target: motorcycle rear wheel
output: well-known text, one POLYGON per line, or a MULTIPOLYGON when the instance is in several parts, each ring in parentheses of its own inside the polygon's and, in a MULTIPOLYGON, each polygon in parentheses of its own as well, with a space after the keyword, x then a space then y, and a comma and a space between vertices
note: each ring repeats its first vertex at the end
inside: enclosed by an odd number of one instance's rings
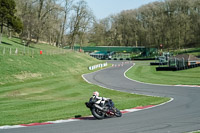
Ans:
POLYGON ((91 110, 92 114, 95 118, 100 120, 105 118, 105 113, 100 110, 96 108, 92 108, 91 110))

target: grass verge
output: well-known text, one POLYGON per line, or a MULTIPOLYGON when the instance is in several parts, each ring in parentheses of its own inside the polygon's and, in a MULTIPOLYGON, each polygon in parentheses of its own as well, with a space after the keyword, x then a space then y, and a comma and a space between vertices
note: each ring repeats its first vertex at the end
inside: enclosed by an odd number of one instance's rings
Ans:
POLYGON ((179 71, 156 71, 156 67, 158 66, 150 66, 150 61, 136 61, 135 64, 136 62, 135 66, 126 73, 127 76, 132 79, 143 82, 157 84, 178 85, 200 85, 200 67, 179 71))
MULTIPOLYGON (((167 101, 169 98, 163 98, 146 96, 130 94, 106 89, 89 84, 82 79, 81 75, 85 73, 89 73, 88 67, 102 62, 81 53, 68 51, 67 53, 54 55, 35 55, 34 57, 22 55, 0 55, 0 108, 0 126, 5 125, 11 125, 24 124, 38 122, 43 122, 61 119, 66 119, 71 118, 77 115, 85 116, 90 115, 90 111, 85 107, 84 103, 88 100, 92 93, 92 92, 96 90, 100 92, 101 96, 109 97, 113 99, 117 108, 122 109, 148 105, 156 105, 167 101)), ((9 47, 18 45, 11 40, 4 38, 4 42, 6 45, 10 43, 9 47)))

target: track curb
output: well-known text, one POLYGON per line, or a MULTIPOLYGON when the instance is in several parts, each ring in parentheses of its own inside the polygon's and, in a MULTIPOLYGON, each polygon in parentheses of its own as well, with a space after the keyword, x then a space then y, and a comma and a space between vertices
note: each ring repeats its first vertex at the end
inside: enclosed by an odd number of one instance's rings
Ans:
MULTIPOLYGON (((92 116, 85 116, 87 117, 72 118, 64 120, 48 121, 49 122, 37 123, 24 124, 16 125, 10 125, 0 126, 0 130, 20 128, 26 127, 37 126, 47 125, 54 124, 64 123, 71 122, 79 121, 84 120, 94 120, 96 119, 92 116)), ((128 109, 120 110, 122 114, 125 114, 133 112, 140 111, 148 109, 162 105, 164 104, 159 104, 161 105, 153 105, 141 106, 128 109)))

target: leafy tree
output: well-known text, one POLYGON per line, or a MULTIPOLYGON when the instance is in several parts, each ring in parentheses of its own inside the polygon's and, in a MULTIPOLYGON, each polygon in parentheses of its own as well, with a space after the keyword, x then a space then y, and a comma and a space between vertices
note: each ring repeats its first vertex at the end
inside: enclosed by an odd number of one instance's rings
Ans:
POLYGON ((20 33, 22 29, 23 26, 21 20, 17 17, 15 15, 16 11, 15 7, 16 7, 15 1, 13 0, 0 0, 0 25, 1 29, 0 34, 0 42, 1 44, 1 40, 3 32, 3 28, 4 26, 9 28, 13 30, 18 33, 20 33))

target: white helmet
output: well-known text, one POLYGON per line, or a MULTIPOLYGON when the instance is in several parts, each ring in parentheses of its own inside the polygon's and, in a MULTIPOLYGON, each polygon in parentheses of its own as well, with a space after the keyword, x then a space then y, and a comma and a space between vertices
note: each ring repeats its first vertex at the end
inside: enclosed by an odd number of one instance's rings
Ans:
POLYGON ((99 92, 95 91, 94 93, 93 91, 93 96, 99 96, 99 92))

